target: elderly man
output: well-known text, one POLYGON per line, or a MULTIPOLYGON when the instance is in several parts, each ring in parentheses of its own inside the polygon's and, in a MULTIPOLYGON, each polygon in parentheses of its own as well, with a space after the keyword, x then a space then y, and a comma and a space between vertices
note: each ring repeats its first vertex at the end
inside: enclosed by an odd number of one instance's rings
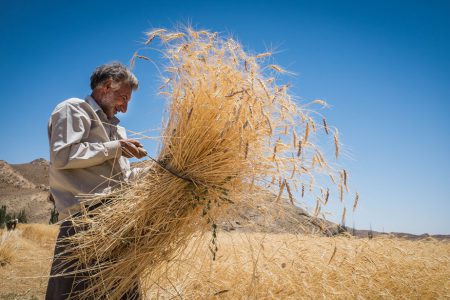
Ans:
MULTIPOLYGON (((138 140, 128 139, 124 127, 118 126, 119 120, 115 115, 119 112, 125 113, 131 98, 131 93, 138 88, 138 80, 126 67, 119 63, 112 63, 98 67, 91 76, 91 84, 92 93, 84 99, 71 98, 58 104, 51 115, 48 126, 48 133, 50 149, 50 191, 53 196, 60 217, 65 218, 78 213, 82 207, 80 196, 88 194, 105 194, 114 189, 118 182, 128 181, 134 174, 127 159, 131 157, 141 158, 147 154, 138 140)), ((50 278, 47 290, 46 299, 66 299, 71 296, 75 296, 86 288, 87 281, 79 280, 88 274, 60 275, 63 271, 69 273, 73 269, 63 270, 58 254, 68 251, 67 246, 62 244, 61 239, 74 234, 75 230, 69 219, 61 224, 58 240, 55 249, 55 256, 50 275, 59 275, 50 278)), ((138 283, 122 299, 139 299, 138 283)))

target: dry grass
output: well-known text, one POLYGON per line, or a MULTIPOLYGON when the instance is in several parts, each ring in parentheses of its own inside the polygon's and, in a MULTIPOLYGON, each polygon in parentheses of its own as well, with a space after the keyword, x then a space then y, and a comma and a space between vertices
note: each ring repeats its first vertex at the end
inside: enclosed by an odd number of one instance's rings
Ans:
MULTIPOLYGON (((352 298, 363 299, 442 299, 450 297, 450 243, 446 241, 438 241, 431 238, 419 241, 412 241, 395 238, 356 239, 345 237, 330 238, 305 235, 218 232, 218 256, 214 262, 208 248, 209 238, 205 236, 199 240, 191 240, 185 252, 176 259, 164 264, 157 272, 146 278, 148 288, 145 299, 171 299, 175 298, 192 299, 312 299, 321 298, 344 299, 352 298)), ((24 237, 19 229, 12 238, 7 240, 15 250, 16 258, 6 265, 0 267, 0 279, 2 283, 0 298, 15 299, 32 299, 34 295, 39 299, 44 297, 51 258, 54 244, 42 244, 24 237)), ((43 240, 55 240, 57 226, 34 224, 26 228, 37 227, 37 231, 47 235, 43 240)))
MULTIPOLYGON (((278 195, 277 202, 286 195, 295 204, 294 194, 305 180, 309 181, 308 190, 319 202, 315 215, 319 215, 325 196, 323 187, 316 182, 316 174, 338 173, 328 163, 315 141, 318 135, 313 111, 294 102, 288 92, 288 85, 277 85, 274 78, 287 71, 275 65, 261 66, 258 57, 247 54, 236 41, 205 31, 194 31, 188 28, 183 32, 153 31, 148 33, 147 45, 154 44, 156 37, 162 43, 158 45, 169 64, 164 75, 162 93, 168 97, 168 114, 161 137, 161 143, 157 158, 146 161, 148 169, 139 180, 120 187, 107 197, 112 202, 72 220, 80 228, 87 229, 66 240, 72 245, 73 252, 61 254, 66 261, 75 261, 78 269, 90 271, 89 289, 73 297, 100 297, 107 291, 113 291, 107 296, 117 300, 139 278, 147 277, 161 268, 161 263, 174 259, 186 247, 192 236, 200 231, 212 231, 209 248, 214 259, 216 250, 216 220, 238 204, 258 199, 259 191, 265 189, 278 195), (289 138, 296 132, 302 133, 301 149, 289 138)), ((137 51, 132 59, 150 60, 137 51)), ((327 125, 327 130, 333 132, 338 149, 337 130, 327 125)), ((340 183, 341 199, 343 192, 342 181, 340 183)))
POLYGON ((0 280, 1 284, 0 293, 0 299, 42 299, 44 298, 53 251, 58 228, 56 225, 32 224, 19 224, 15 230, 8 233, 8 237, 5 241, 5 246, 13 250, 13 257, 7 265, 0 266, 0 280), (24 236, 25 230, 27 232, 24 236))
MULTIPOLYGON (((375 299, 441 299, 450 297, 450 243, 431 239, 419 241, 411 241, 394 238, 378 238, 371 240, 342 237, 333 238, 284 234, 263 234, 220 233, 217 261, 211 261, 206 242, 195 251, 167 264, 168 269, 162 269, 147 280, 153 284, 147 294, 148 298, 170 299, 174 298, 197 299, 316 299, 321 298, 344 299, 375 299)), ((200 241, 190 244, 189 250, 201 244, 200 241)))
POLYGON ((0 229, 0 267, 5 265, 11 263, 12 261, 15 257, 15 244, 13 240, 15 239, 15 236, 13 232, 8 232, 5 230, 0 229))
POLYGON ((51 226, 43 224, 18 224, 15 230, 9 231, 0 229, 0 265, 11 264, 15 260, 19 260, 23 259, 17 254, 20 248, 27 247, 32 247, 33 244, 37 244, 41 247, 47 248, 48 247, 53 248, 58 230, 58 225, 53 225, 51 226))
POLYGON ((19 224, 19 228, 23 230, 21 234, 23 238, 42 244, 54 244, 54 240, 56 233, 57 235, 58 228, 56 225, 50 226, 43 224, 19 224))

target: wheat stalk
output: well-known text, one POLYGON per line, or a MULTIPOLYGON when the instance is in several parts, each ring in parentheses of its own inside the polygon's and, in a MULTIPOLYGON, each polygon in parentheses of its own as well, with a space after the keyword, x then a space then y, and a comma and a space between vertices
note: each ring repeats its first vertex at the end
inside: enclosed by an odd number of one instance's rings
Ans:
POLYGON ((359 199, 359 195, 358 192, 356 192, 353 206, 353 213, 356 209, 358 204, 359 199))
MULTIPOLYGON (((120 299, 137 278, 148 277, 160 271, 165 262, 171 261, 181 253, 193 236, 209 232, 213 234, 210 245, 214 258, 217 251, 216 236, 216 220, 227 213, 227 208, 249 201, 257 190, 266 189, 278 195, 275 201, 280 201, 285 187, 291 203, 295 204, 290 184, 301 184, 301 196, 305 197, 305 185, 300 175, 307 173, 310 178, 309 189, 312 193, 317 188, 314 173, 328 174, 330 168, 320 151, 315 151, 311 158, 305 147, 319 148, 307 140, 315 133, 315 120, 307 114, 311 111, 305 110, 291 100, 287 85, 279 86, 272 80, 266 85, 265 69, 234 40, 221 38, 219 34, 206 31, 196 31, 190 28, 181 33, 158 29, 147 33, 146 45, 159 39, 162 54, 169 60, 161 93, 168 98, 168 114, 161 137, 159 150, 156 157, 143 162, 146 170, 136 181, 118 186, 110 195, 94 197, 83 203, 87 205, 100 201, 109 202, 91 212, 84 210, 81 215, 71 218, 76 228, 83 229, 63 242, 71 244, 71 251, 62 254, 64 261, 81 271, 90 271, 89 288, 71 298, 103 298, 106 292, 109 299, 120 299), (295 132, 301 128, 294 120, 301 120, 306 123, 303 140, 298 141, 295 132), (293 145, 287 146, 285 134, 293 132, 293 145), (320 168, 304 168, 312 161, 317 161, 320 168), (267 187, 267 178, 272 178, 272 183, 267 187)), ((269 69, 282 73, 287 71, 275 65, 268 65, 269 69)), ((334 136, 337 159, 338 155, 338 138, 336 129, 334 136)), ((317 200, 315 212, 319 216, 322 204, 317 200)), ((338 187, 342 195, 342 179, 338 187)), ((140 58, 136 52, 134 58, 140 58)))

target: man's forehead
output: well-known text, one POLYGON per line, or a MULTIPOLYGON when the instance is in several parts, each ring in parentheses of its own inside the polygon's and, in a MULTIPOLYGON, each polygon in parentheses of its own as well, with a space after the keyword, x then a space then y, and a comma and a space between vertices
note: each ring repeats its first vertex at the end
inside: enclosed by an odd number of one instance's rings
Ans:
POLYGON ((121 93, 130 94, 131 94, 131 86, 127 83, 122 83, 118 91, 121 93))

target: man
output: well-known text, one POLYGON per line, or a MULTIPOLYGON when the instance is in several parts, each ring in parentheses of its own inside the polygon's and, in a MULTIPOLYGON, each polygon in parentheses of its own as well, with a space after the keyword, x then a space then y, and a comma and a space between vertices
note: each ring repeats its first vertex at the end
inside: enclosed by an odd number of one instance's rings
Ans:
MULTIPOLYGON (((118 182, 128 181, 134 174, 127 159, 131 157, 142 158, 147 154, 137 140, 127 139, 125 128, 118 126, 119 120, 115 115, 119 112, 125 113, 131 98, 131 93, 138 88, 138 80, 126 67, 119 63, 112 63, 98 67, 91 76, 91 85, 92 93, 84 99, 71 98, 58 104, 51 115, 48 125, 48 132, 50 151, 50 191, 54 198, 59 215, 62 219, 78 213, 82 208, 82 195, 91 194, 106 194, 117 186, 118 182)), ((86 288, 86 284, 79 281, 84 274, 51 276, 47 290, 46 299, 67 299, 86 288)), ((56 275, 64 271, 73 271, 61 269, 61 261, 57 255, 69 249, 60 242, 62 238, 72 235, 76 232, 69 219, 61 224, 58 240, 55 249, 55 256, 50 275, 56 275)), ((124 298, 139 299, 137 284, 124 298)))

